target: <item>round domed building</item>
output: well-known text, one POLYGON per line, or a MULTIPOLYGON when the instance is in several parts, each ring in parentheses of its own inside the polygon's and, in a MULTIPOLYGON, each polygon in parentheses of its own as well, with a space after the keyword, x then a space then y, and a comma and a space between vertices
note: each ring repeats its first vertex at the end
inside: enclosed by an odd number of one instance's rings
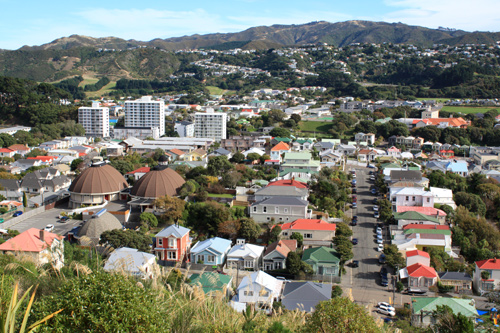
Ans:
POLYGON ((184 185, 185 181, 178 173, 164 165, 159 165, 152 169, 137 181, 130 191, 130 195, 132 199, 128 204, 133 208, 138 206, 142 211, 148 207, 152 208, 152 202, 156 199, 165 195, 172 196, 177 196, 179 189, 184 185))
POLYGON ((78 240, 81 245, 89 246, 92 245, 97 246, 101 237, 102 233, 109 230, 122 229, 122 225, 118 219, 115 216, 108 212, 105 212, 101 214, 98 213, 86 221, 74 237, 78 240))
POLYGON ((119 171, 104 162, 98 162, 93 164, 85 170, 77 177, 73 181, 69 188, 70 196, 69 208, 76 208, 82 205, 99 205, 107 201, 115 200, 119 198, 119 193, 124 189, 128 188, 128 184, 119 171))

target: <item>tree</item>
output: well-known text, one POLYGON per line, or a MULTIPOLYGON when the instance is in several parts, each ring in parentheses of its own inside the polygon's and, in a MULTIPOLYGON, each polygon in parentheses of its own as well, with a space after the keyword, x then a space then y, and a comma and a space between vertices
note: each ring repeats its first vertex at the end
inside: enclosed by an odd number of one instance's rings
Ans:
POLYGON ((282 230, 280 226, 278 225, 273 225, 275 226, 271 226, 271 228, 269 231, 269 236, 268 243, 273 243, 279 240, 282 230))
POLYGON ((172 225, 176 221, 182 217, 184 211, 185 205, 185 201, 179 198, 166 195, 166 196, 158 198, 153 201, 153 205, 158 209, 163 212, 161 219, 167 223, 172 225))
POLYGON ((342 223, 337 223, 336 228, 336 237, 341 236, 347 237, 351 237, 353 234, 353 233, 350 227, 345 223, 344 223, 340 222, 342 223))
POLYGON ((301 121, 301 116, 297 114, 292 114, 290 117, 290 119, 294 120, 297 124, 301 121))
POLYGON ((291 236, 290 235, 290 239, 294 239, 297 240, 297 247, 300 248, 302 247, 303 243, 303 235, 301 233, 297 232, 293 232, 291 236))
POLYGON ((284 128, 278 127, 274 127, 268 134, 274 137, 287 138, 291 136, 291 135, 290 131, 284 128))
POLYGON ((436 320, 436 323, 434 327, 435 331, 441 333, 474 333, 474 324, 472 320, 464 315, 460 313, 455 314, 453 310, 447 305, 443 305, 441 306, 437 306, 433 314, 436 320))
POLYGON ((27 197, 26 192, 23 192, 23 207, 25 207, 25 209, 28 205, 27 197))
POLYGON ((147 224, 149 228, 153 228, 158 226, 158 221, 156 217, 153 213, 148 212, 144 212, 142 213, 141 213, 139 218, 140 222, 143 222, 147 224))
POLYGON ((236 220, 229 220, 221 222, 218 227, 218 235, 221 237, 225 237, 230 239, 233 240, 237 238, 238 232, 240 227, 240 223, 239 220, 235 219, 236 220))
POLYGON ((71 171, 76 171, 74 170, 78 169, 79 166, 82 162, 83 164, 83 159, 77 158, 78 159, 74 159, 71 163, 71 171))
POLYGON ((217 235, 218 229, 220 224, 229 219, 230 213, 226 207, 214 201, 209 201, 207 202, 202 202, 192 203, 188 205, 187 210, 188 211, 187 224, 196 230, 199 234, 203 234, 208 237, 215 236, 217 235))
POLYGON ((249 153, 247 156, 247 160, 251 161, 252 162, 256 160, 259 160, 260 156, 258 153, 249 153))
POLYGON ((463 206, 472 212, 478 213, 480 216, 484 216, 486 212, 486 206, 485 204, 478 195, 465 192, 459 192, 454 195, 454 198, 457 206, 463 206))
POLYGON ((239 222, 240 226, 238 232, 238 237, 243 238, 246 240, 250 241, 254 241, 260 236, 262 231, 260 226, 251 218, 243 218, 239 220, 239 222))
POLYGON ((306 321, 305 332, 330 332, 334 333, 339 332, 364 332, 375 333, 380 331, 373 318, 362 306, 354 303, 345 297, 335 297, 330 300, 321 302, 316 306, 313 315, 306 321))
POLYGON ((132 230, 113 229, 115 230, 107 230, 101 234, 100 244, 108 244, 115 248, 124 247, 128 247, 137 249, 140 251, 149 252, 150 250, 149 245, 152 241, 151 237, 142 233, 132 230))
POLYGON ((130 161, 119 159, 114 159, 110 161, 110 165, 116 169, 123 175, 134 170, 134 166, 130 161))
POLYGON ((236 163, 240 163, 244 162, 245 158, 245 155, 238 151, 238 152, 235 153, 230 160, 231 162, 236 163))
POLYGON ((333 286, 331 294, 331 298, 340 297, 342 296, 343 292, 342 288, 338 285, 334 285, 336 286, 333 286))
POLYGON ((219 177, 223 175, 234 168, 233 164, 230 163, 226 156, 214 156, 216 157, 211 157, 208 162, 207 167, 208 174, 214 176, 219 176, 219 177))
POLYGON ((224 187, 232 188, 236 187, 236 186, 241 179, 242 178, 242 174, 240 172, 233 170, 232 170, 222 176, 222 185, 226 186, 224 187))
POLYGON ((287 257, 286 260, 286 265, 287 269, 290 274, 297 275, 300 271, 302 266, 302 262, 300 256, 295 252, 289 252, 287 257))
POLYGON ((405 261, 395 244, 385 245, 383 252, 385 255, 386 264, 395 269, 397 267, 401 268, 405 266, 405 261))

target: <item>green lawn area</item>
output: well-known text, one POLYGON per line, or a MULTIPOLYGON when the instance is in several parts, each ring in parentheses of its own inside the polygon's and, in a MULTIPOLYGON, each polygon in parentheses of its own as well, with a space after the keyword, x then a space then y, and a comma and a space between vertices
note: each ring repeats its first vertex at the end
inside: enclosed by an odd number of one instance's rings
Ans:
POLYGON ((437 104, 438 103, 442 103, 450 100, 452 98, 441 97, 443 98, 430 98, 426 97, 428 98, 417 98, 415 99, 419 101, 428 100, 435 100, 437 104))
POLYGON ((226 90, 219 88, 215 86, 206 86, 206 87, 211 95, 230 95, 235 94, 235 91, 230 90, 226 90))
POLYGON ((215 194, 209 193, 208 196, 210 197, 214 197, 229 198, 233 198, 234 196, 235 195, 227 194, 215 194))
POLYGON ((327 131, 333 127, 333 124, 330 122, 312 121, 301 121, 299 124, 300 131, 311 132, 325 133, 325 134, 329 132, 327 131))
POLYGON ((466 114, 485 113, 490 110, 495 109, 500 110, 500 108, 490 107, 479 107, 459 106, 445 106, 441 109, 444 111, 450 112, 454 112, 458 113, 458 112, 466 114))
POLYGON ((93 98, 96 97, 100 97, 107 94, 108 93, 114 88, 116 87, 116 81, 112 81, 110 82, 98 91, 86 92, 86 96, 89 97, 93 98))
POLYGON ((97 83, 99 80, 98 78, 93 77, 83 76, 84 80, 79 83, 79 87, 85 87, 86 85, 93 84, 97 83))

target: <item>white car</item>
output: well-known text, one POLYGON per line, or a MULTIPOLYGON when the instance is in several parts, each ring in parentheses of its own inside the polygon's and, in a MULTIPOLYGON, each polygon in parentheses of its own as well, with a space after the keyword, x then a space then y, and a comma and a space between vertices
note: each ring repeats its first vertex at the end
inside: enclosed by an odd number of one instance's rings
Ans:
POLYGON ((383 244, 383 239, 379 238, 377 238, 377 243, 379 244, 383 244))
POLYGON ((377 233, 382 233, 382 228, 381 227, 377 227, 376 230, 377 233))
POLYGON ((378 307, 377 312, 378 312, 384 315, 385 315, 393 317, 396 315, 395 311, 390 311, 385 309, 379 308, 378 307))
POLYGON ((48 224, 44 229, 44 231, 50 232, 54 230, 54 225, 52 224, 48 224))
POLYGON ((378 239, 382 240, 383 238, 384 237, 380 234, 377 234, 377 239, 378 239))
POLYGON ((374 205, 373 207, 373 211, 378 212, 379 210, 379 206, 378 205, 374 205))
POLYGON ((379 302, 377 305, 378 308, 383 309, 390 311, 391 311, 395 312, 395 308, 388 303, 386 302, 379 302))
POLYGON ((378 249, 377 247, 378 252, 382 252, 384 249, 384 245, 382 244, 378 244, 378 249))

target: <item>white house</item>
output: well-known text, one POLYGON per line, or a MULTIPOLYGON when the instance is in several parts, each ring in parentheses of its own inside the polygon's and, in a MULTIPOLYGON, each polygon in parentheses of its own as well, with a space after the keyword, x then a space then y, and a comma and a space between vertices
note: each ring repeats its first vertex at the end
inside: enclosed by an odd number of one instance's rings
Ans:
POLYGON ((458 208, 457 207, 453 199, 453 193, 451 189, 440 188, 436 187, 431 187, 429 188, 430 192, 434 198, 434 204, 447 205, 453 208, 454 209, 458 208))
POLYGON ((491 291, 498 288, 500 281, 500 259, 494 258, 475 262, 475 269, 473 281, 473 286, 474 290, 480 294, 491 291), (488 277, 485 279, 481 276, 482 272, 487 272, 488 277))
POLYGON ((413 206, 430 207, 434 207, 434 202, 435 196, 429 191, 424 191, 418 188, 410 187, 406 187, 396 191, 391 194, 391 200, 394 206, 413 206))
POLYGON ((145 279, 154 277, 154 274, 157 270, 158 266, 156 262, 156 256, 153 254, 141 252, 136 249, 126 247, 122 247, 112 252, 105 265, 103 270, 109 271, 124 272, 135 277, 145 279))
POLYGON ((283 282, 262 271, 258 271, 244 277, 237 289, 238 302, 249 304, 254 304, 259 308, 266 304, 272 306, 273 302, 278 300, 280 296, 283 282))
POLYGON ((247 244, 242 240, 238 240, 236 245, 231 248, 227 255, 227 267, 237 269, 250 269, 257 270, 261 268, 263 259, 263 255, 265 247, 252 244, 247 244))

